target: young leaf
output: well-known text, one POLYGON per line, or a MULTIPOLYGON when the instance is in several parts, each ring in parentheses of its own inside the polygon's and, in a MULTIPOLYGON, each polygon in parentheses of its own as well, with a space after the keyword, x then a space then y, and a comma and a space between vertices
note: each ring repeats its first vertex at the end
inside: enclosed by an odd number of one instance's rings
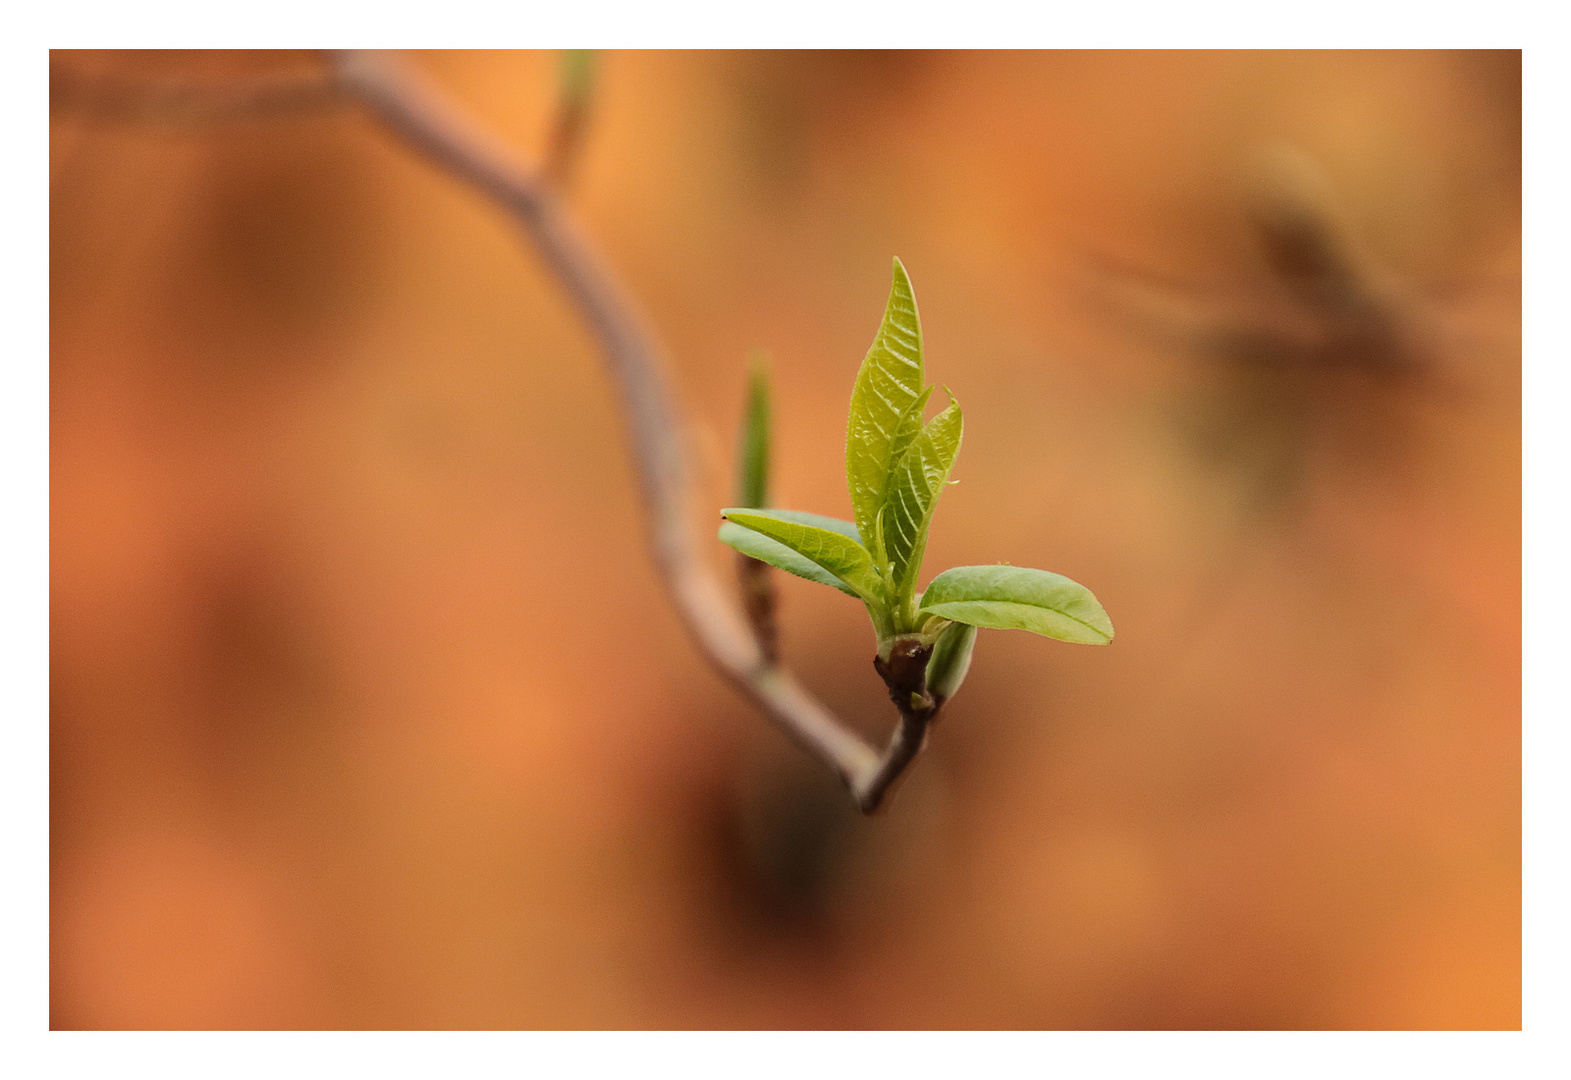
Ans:
POLYGON ((934 578, 921 598, 921 611, 958 622, 985 628, 1022 629, 1063 641, 1088 644, 1105 644, 1111 641, 1115 632, 1102 606, 1089 590, 1064 576, 1036 569, 999 565, 952 568, 934 578))
POLYGON ((927 688, 934 696, 942 701, 953 697, 963 682, 970 666, 977 634, 976 626, 951 621, 939 634, 934 644, 925 677, 927 688))
POLYGON ((907 596, 914 585, 924 551, 928 530, 937 501, 953 466, 961 442, 963 423, 959 404, 952 401, 950 405, 931 420, 911 443, 893 469, 883 513, 883 533, 887 555, 893 565, 894 596, 907 596))
POLYGON ((817 573, 803 573, 801 564, 793 560, 775 561, 770 548, 754 545, 757 551, 740 548, 736 533, 730 533, 722 526, 721 539, 748 554, 793 573, 840 587, 866 601, 874 601, 881 592, 881 581, 869 554, 859 541, 855 528, 849 523, 797 512, 740 508, 729 508, 721 512, 727 521, 777 543, 799 558, 838 580, 827 583, 817 573))
POLYGON ((884 503, 891 467, 895 442, 902 429, 902 421, 924 389, 920 323, 910 281, 898 257, 893 261, 893 280, 881 326, 859 370, 853 390, 848 421, 846 453, 847 480, 856 523, 863 536, 874 536, 874 523, 884 503))
POLYGON ((921 433, 926 406, 935 388, 930 386, 924 389, 902 415, 897 424, 895 433, 890 446, 890 455, 891 469, 896 466, 911 443, 921 433))
POLYGON ((838 578, 790 548, 755 531, 729 521, 721 523, 718 535, 719 539, 742 554, 803 578, 836 588, 854 597, 860 598, 856 592, 838 578))
POLYGON ((751 356, 745 417, 738 444, 737 504, 746 507, 767 507, 770 458, 770 405, 768 371, 762 352, 756 351, 751 356))
MULTIPOLYGON (((740 552, 800 577, 836 588, 855 597, 859 595, 840 579, 785 545, 754 530, 726 520, 719 528, 719 539, 740 552)), ((856 541, 860 539, 853 524, 829 517, 796 511, 773 510, 767 512, 781 518, 838 532, 856 541)))

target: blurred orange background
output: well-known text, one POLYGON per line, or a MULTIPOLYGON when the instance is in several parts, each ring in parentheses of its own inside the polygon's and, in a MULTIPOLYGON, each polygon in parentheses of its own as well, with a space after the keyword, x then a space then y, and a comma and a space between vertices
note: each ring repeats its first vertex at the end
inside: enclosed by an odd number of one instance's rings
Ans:
MULTIPOLYGON (((984 631, 970 677, 885 816, 863 820, 834 780, 747 707, 690 647, 647 559, 616 401, 593 343, 540 263, 498 212, 346 107, 209 124, 103 118, 57 103, 51 125, 51 1011, 53 1027, 827 1028, 1520 1027, 1520 53, 857 53, 605 52, 569 205, 666 343, 704 491, 694 518, 707 537, 725 503, 749 349, 773 356, 777 505, 850 517, 842 470, 845 408, 899 254, 921 303, 929 374, 965 405, 966 441, 932 534, 925 571, 1001 560, 1063 572, 1095 590, 1119 631, 1101 650, 984 631), (1251 155, 1284 141, 1323 167, 1358 234, 1434 330, 1410 374, 1241 359, 1171 329, 1276 295, 1244 208, 1251 155), (1100 285, 1103 265, 1159 285, 1170 315, 1137 318, 1100 285)), ((834 710, 879 734, 892 724, 864 613, 842 594, 790 578, 781 587, 785 657, 834 710)), ((530 159, 547 143, 560 58, 551 53, 475 52, 413 58, 530 159)), ((52 66, 87 78, 222 80, 312 67, 309 54, 54 53, 52 66)))

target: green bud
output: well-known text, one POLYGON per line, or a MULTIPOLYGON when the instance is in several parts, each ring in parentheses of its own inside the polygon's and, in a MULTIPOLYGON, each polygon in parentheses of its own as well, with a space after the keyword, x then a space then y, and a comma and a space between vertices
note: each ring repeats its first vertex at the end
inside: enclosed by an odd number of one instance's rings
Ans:
POLYGON ((926 684, 929 691, 940 703, 948 699, 956 693, 966 676, 970 665, 977 633, 977 627, 961 623, 951 623, 938 634, 926 671, 926 684))

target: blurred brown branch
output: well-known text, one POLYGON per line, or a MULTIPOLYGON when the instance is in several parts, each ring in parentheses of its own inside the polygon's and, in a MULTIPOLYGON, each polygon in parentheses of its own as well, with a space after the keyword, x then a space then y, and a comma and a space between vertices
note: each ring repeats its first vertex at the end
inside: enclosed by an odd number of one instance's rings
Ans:
POLYGON ((1434 316, 1421 296, 1371 254, 1318 162, 1292 146, 1276 145, 1260 151, 1243 210, 1267 274, 1245 293, 1208 295, 1185 283, 1167 280, 1095 254, 1089 255, 1093 292, 1119 316, 1160 338, 1206 355, 1263 367, 1318 372, 1355 369, 1376 377, 1420 381, 1434 377, 1431 361, 1439 342, 1434 316))
POLYGON ((242 80, 228 79, 222 82, 184 78, 178 79, 146 80, 86 75, 52 59, 50 66, 50 110, 60 109, 112 121, 133 121, 178 124, 195 124, 248 119, 314 110, 346 103, 328 69, 261 75, 242 80))
POLYGON ((1365 247, 1318 163, 1293 147, 1275 145, 1262 154, 1261 169, 1247 212, 1266 263, 1282 290, 1313 322, 1318 335, 1300 346, 1304 362, 1314 365, 1358 367, 1377 374, 1415 374, 1423 366, 1426 349, 1418 302, 1365 247))
POLYGON ((338 83, 411 147, 503 208, 524 230, 587 323, 598 342, 620 393, 644 503, 648 543, 666 586, 695 643, 712 664, 789 735, 839 773, 865 813, 875 811, 898 776, 919 751, 926 723, 913 723, 908 708, 901 708, 903 722, 881 755, 802 688, 791 674, 770 659, 698 550, 688 519, 690 488, 680 417, 666 380, 662 352, 631 301, 561 209, 548 181, 520 164, 507 148, 474 126, 410 65, 393 55, 364 51, 330 53, 338 83))
POLYGON ((1203 391, 1178 411, 1194 450, 1211 463, 1232 469, 1256 511, 1289 509, 1305 483, 1313 444, 1329 440, 1372 454, 1400 447, 1398 426, 1401 404, 1421 394, 1431 397, 1456 389, 1441 366, 1447 352, 1458 342, 1436 305, 1373 254, 1321 164, 1291 145, 1279 144, 1258 149, 1241 209, 1262 265, 1254 280, 1232 288, 1204 289, 1090 253, 1089 287, 1096 306, 1168 347, 1174 347, 1219 364, 1203 391))

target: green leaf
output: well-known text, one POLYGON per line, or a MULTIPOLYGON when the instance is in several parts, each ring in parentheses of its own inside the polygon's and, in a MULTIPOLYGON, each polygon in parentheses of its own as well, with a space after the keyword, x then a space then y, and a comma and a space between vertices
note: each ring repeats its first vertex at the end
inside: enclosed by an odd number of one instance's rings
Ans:
MULTIPOLYGON (((747 508, 748 513, 760 513, 783 521, 806 525, 838 533, 865 548, 858 530, 854 523, 833 517, 806 512, 772 508, 764 509, 747 508)), ((731 513, 727 510, 722 512, 723 515, 731 513)))
POLYGON ((963 430, 962 414, 958 404, 952 400, 950 405, 931 420, 910 444, 892 471, 886 502, 882 512, 884 541, 887 555, 893 566, 894 597, 908 596, 914 586, 924 551, 929 527, 937 501, 948 479, 959 449, 963 430))
MULTIPOLYGON (((853 596, 859 595, 841 580, 787 546, 756 531, 727 520, 720 526, 719 539, 742 553, 798 576, 836 588, 853 596)), ((859 537, 853 524, 838 519, 797 511, 774 510, 766 512, 777 517, 838 532, 859 543, 859 537)))
POLYGON ((718 538, 738 552, 805 579, 836 588, 854 597, 860 598, 856 592, 838 578, 785 545, 751 529, 726 520, 719 528, 718 538))
POLYGON ((720 538, 745 553, 792 573, 842 589, 866 601, 875 602, 881 591, 881 582, 870 555, 861 544, 855 527, 851 523, 799 512, 740 508, 728 508, 721 513, 727 521, 776 543, 796 557, 778 561, 779 551, 722 528, 720 538), (738 540, 750 544, 755 550, 740 547, 738 540), (836 580, 824 581, 824 573, 836 580))
POLYGON ((920 322, 909 278, 898 257, 893 261, 893 280, 881 326, 859 370, 853 390, 848 421, 846 453, 847 480, 856 523, 863 536, 874 537, 874 524, 884 503, 896 444, 909 411, 924 389, 920 322))
POLYGON ((945 700, 952 698, 963 682, 970 667, 977 633, 976 626, 957 622, 949 622, 937 636, 925 675, 926 688, 938 699, 945 700))
POLYGON ((767 506, 770 462, 770 403, 768 369, 762 351, 755 350, 751 356, 745 416, 738 443, 737 505, 754 508, 767 506))
POLYGON ((1106 644, 1113 639, 1114 629, 1104 610, 1089 589, 1061 575, 1030 568, 997 565, 952 568, 934 578, 921 598, 921 612, 980 627, 1026 630, 1063 641, 1088 644, 1106 644))
POLYGON ((925 410, 934 388, 930 386, 924 389, 901 417, 897 425, 895 434, 890 447, 890 459, 892 468, 896 465, 911 443, 922 432, 925 410))

